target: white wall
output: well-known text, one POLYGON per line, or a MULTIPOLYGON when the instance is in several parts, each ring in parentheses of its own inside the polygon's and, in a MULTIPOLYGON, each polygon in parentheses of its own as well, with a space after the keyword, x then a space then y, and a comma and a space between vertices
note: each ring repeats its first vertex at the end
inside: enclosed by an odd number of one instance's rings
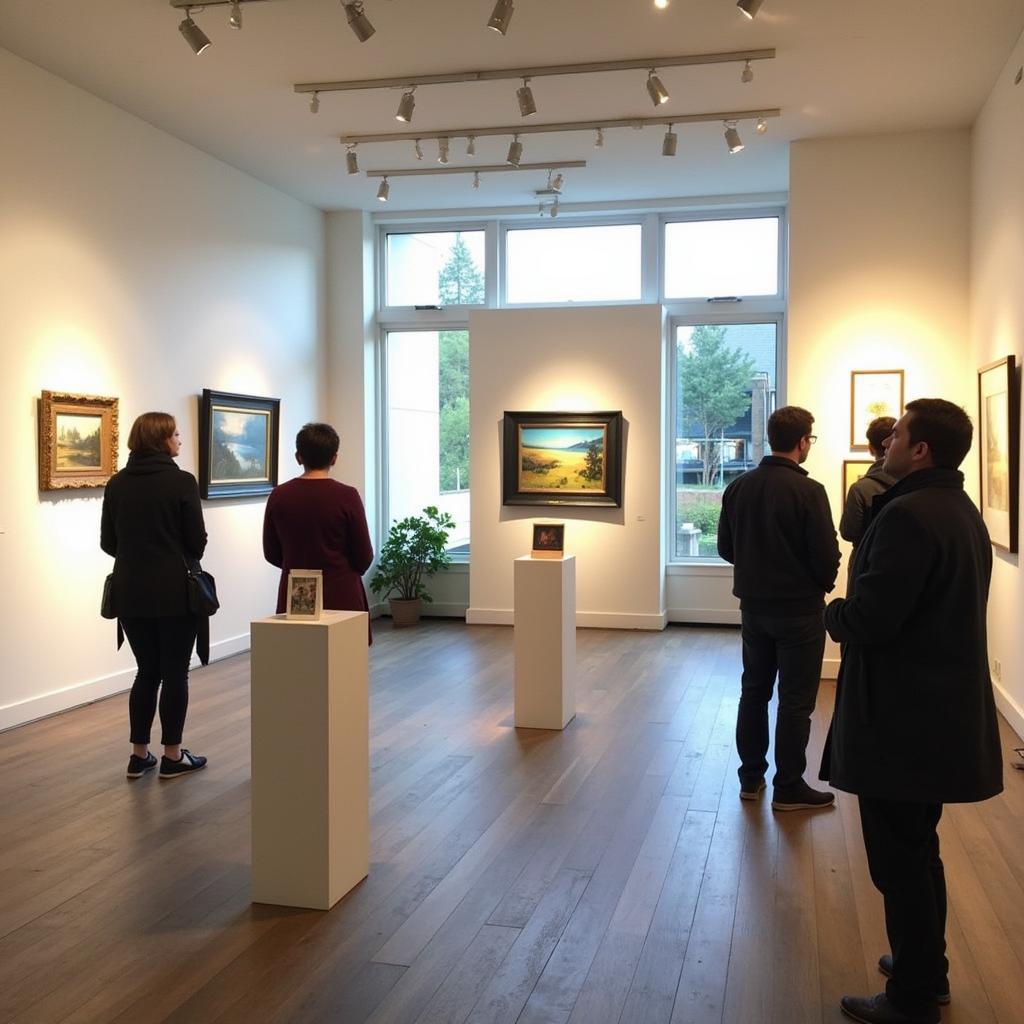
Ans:
MULTIPOLYGON (((990 96, 975 125, 972 138, 971 235, 971 362, 976 367, 1013 353, 1019 362, 1024 354, 1024 140, 1024 83, 1015 86, 1014 79, 1024 60, 1024 36, 999 75, 990 96)), ((989 660, 1000 662, 1000 679, 994 679, 998 705, 1018 734, 1024 737, 1024 643, 1020 624, 1024 598, 1024 580, 1020 572, 1020 556, 996 550, 989 607, 989 660)))
MULTIPOLYGON (((98 617, 98 601, 110 561, 97 547, 102 491, 38 492, 36 462, 36 406, 42 388, 119 397, 122 465, 128 428, 139 412, 163 408, 177 417, 186 443, 179 464, 194 473, 197 466, 197 396, 203 387, 281 397, 281 477, 293 475, 292 440, 298 427, 323 405, 321 309, 324 236, 322 215, 0 49, 0 133, 5 145, 0 170, 0 364, 4 483, 0 493, 0 558, 6 583, 0 597, 4 666, 0 679, 0 728, 37 717, 130 686, 133 664, 127 649, 114 653, 114 626, 98 617)), ((211 540, 205 565, 217 576, 223 607, 211 624, 215 657, 248 647, 248 621, 274 611, 275 575, 261 555, 262 500, 208 502, 204 508, 211 540)))
POLYGON ((566 521, 566 552, 577 556, 577 619, 578 625, 654 629, 664 626, 663 504, 665 407, 664 392, 663 315, 660 305, 590 308, 477 311, 470 313, 471 505, 472 526, 469 622, 511 623, 513 610, 513 559, 530 551, 533 520, 566 521), (622 410, 626 422, 624 507, 620 508, 549 508, 501 506, 501 428, 504 411, 622 410))
MULTIPOLYGON (((966 130, 805 141, 792 144, 790 160, 790 284, 787 391, 788 402, 813 411, 818 439, 805 468, 827 487, 836 522, 842 509, 841 472, 843 459, 865 457, 850 451, 850 371, 857 369, 905 369, 905 398, 942 397, 975 409, 975 361, 968 349, 969 136, 966 130)), ((964 466, 970 493, 976 494, 976 463, 971 455, 964 466)), ((830 643, 826 653, 826 674, 836 674, 839 651, 830 643)), ((843 593, 846 570, 845 558, 835 594, 843 593)))

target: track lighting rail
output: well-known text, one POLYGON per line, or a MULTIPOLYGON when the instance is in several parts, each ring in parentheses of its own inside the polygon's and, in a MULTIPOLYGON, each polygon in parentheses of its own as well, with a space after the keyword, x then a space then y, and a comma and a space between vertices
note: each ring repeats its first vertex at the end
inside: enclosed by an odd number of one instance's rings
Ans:
POLYGON ((490 165, 473 165, 385 170, 378 169, 365 171, 367 178, 385 178, 409 176, 442 175, 484 173, 494 173, 514 171, 545 170, 561 170, 587 167, 587 160, 564 160, 532 163, 525 163, 515 166, 506 163, 490 165))

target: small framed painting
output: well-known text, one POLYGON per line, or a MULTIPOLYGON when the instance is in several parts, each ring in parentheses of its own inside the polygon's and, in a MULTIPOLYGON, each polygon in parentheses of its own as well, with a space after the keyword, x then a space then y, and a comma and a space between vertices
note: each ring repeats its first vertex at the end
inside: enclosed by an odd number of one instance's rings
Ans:
POLYGON ((869 451, 866 435, 867 428, 874 419, 885 416, 899 419, 903 412, 904 400, 904 370, 892 370, 851 371, 851 400, 850 449, 856 451, 869 451))
POLYGON ((565 525, 552 523, 534 523, 533 527, 532 558, 561 559, 564 555, 564 539, 565 525))
POLYGON ((204 389, 200 399, 199 434, 200 438, 199 481, 202 496, 207 499, 267 495, 278 482, 279 399, 221 392, 204 389))
POLYGON ((623 417, 621 411, 578 413, 554 412, 505 412, 503 428, 503 505, 534 505, 621 506, 623 489, 623 417))
POLYGON ((978 372, 978 441, 979 447, 981 512, 993 545, 1010 552, 1018 552, 1019 404, 1014 356, 1011 355, 982 367, 978 372))
POLYGON ((320 620, 323 606, 323 587, 322 570, 312 570, 297 569, 289 571, 287 587, 286 608, 286 619, 320 620))
POLYGON ((74 394, 44 390, 39 402, 38 465, 40 490, 103 487, 116 470, 118 439, 118 398, 74 394))
POLYGON ((864 476, 870 467, 874 464, 872 460, 843 460, 842 483, 842 493, 844 501, 849 492, 851 486, 864 476))

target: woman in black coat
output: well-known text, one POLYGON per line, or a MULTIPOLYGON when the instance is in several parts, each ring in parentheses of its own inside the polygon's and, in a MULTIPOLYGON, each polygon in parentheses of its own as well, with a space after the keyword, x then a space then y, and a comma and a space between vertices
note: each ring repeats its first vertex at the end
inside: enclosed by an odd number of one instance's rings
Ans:
POLYGON ((182 445, 174 417, 153 411, 137 417, 128 438, 130 454, 126 467, 112 477, 106 487, 102 511, 101 548, 115 558, 112 587, 113 610, 120 621, 137 662, 138 671, 129 699, 131 755, 126 776, 137 779, 157 766, 157 758, 149 752, 150 732, 158 701, 164 750, 159 775, 163 779, 176 778, 203 768, 207 760, 181 747, 188 697, 188 670, 199 624, 187 607, 186 562, 202 557, 207 539, 197 481, 192 475, 179 469, 174 460, 182 445))

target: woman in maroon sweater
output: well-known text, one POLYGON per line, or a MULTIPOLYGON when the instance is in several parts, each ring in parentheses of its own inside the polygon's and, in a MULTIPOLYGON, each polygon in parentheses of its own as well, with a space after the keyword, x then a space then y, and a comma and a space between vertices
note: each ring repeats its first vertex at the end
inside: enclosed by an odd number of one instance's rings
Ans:
POLYGON ((340 610, 369 610, 362 577, 372 562, 373 553, 363 504, 356 489, 329 478, 330 470, 336 463, 339 444, 338 433, 328 424, 310 423, 301 428, 296 438, 296 461, 305 469, 302 475, 276 487, 269 497, 265 512, 263 539, 266 561, 282 569, 277 605, 278 614, 285 611, 288 573, 293 569, 321 569, 323 573, 323 608, 340 610))

